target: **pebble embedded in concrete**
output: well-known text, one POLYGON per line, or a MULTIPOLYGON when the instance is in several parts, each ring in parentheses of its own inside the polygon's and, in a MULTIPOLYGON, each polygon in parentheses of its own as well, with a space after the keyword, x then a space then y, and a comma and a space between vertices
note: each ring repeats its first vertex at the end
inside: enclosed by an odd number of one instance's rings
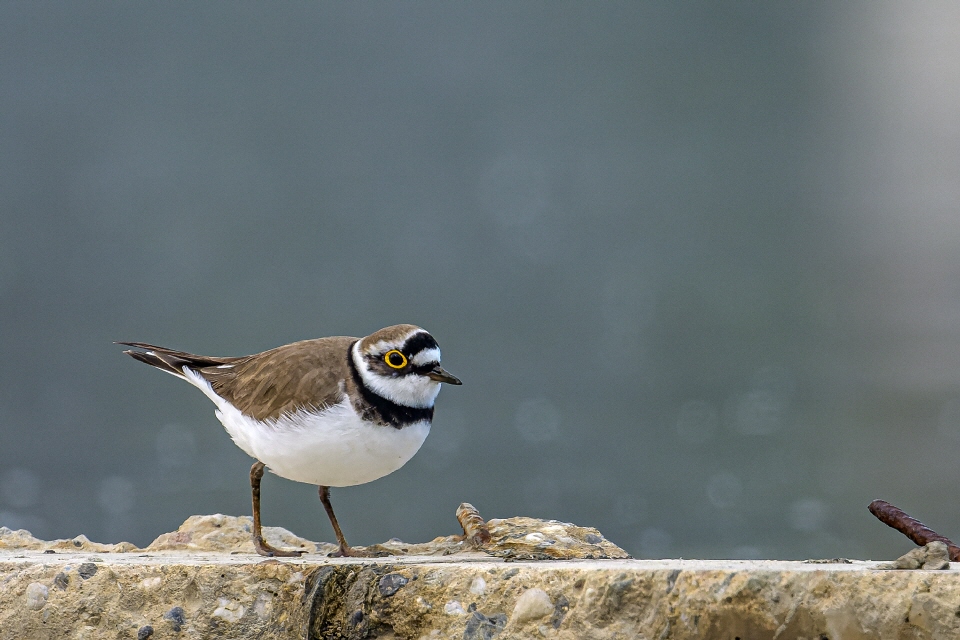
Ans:
POLYGON ((153 591, 157 589, 161 586, 162 580, 161 576, 152 576, 142 580, 139 585, 143 590, 148 592, 153 591))
POLYGON ((518 624, 522 624, 528 621, 539 619, 551 614, 554 612, 554 604, 548 594, 543 590, 539 588, 532 588, 525 591, 517 600, 511 620, 518 624))
POLYGON ((82 564, 78 567, 77 571, 81 578, 85 580, 89 579, 97 573, 98 569, 97 565, 92 562, 87 562, 82 564))
POLYGON ((389 597, 393 595, 408 582, 407 578, 399 574, 392 573, 382 577, 379 582, 379 591, 382 597, 389 597))
POLYGON ((66 590, 69 584, 69 576, 65 573, 61 571, 54 577, 53 584, 61 590, 66 590))
POLYGON ((506 615, 502 613, 496 613, 489 616, 485 615, 479 611, 473 611, 471 616, 467 621, 463 634, 463 640, 489 640, 494 636, 500 633, 506 625, 507 619, 506 615))
POLYGON ((237 602, 231 600, 227 598, 218 598, 218 607, 211 613, 212 617, 219 618, 230 623, 234 623, 241 619, 245 612, 245 607, 237 602))
POLYGON ((28 585, 25 592, 25 604, 28 609, 35 610, 41 609, 46 605, 49 595, 49 589, 45 585, 35 582, 28 585))
POLYGON ((466 614, 466 610, 462 606, 461 602, 454 600, 447 602, 444 606, 444 613, 448 615, 458 616, 466 614))
POLYGON ((185 624, 185 613, 183 608, 179 606, 175 606, 163 614, 163 619, 169 621, 174 632, 180 632, 185 624))
POLYGON ((469 589, 470 593, 477 595, 484 595, 486 591, 486 582, 483 577, 479 577, 474 578, 469 589))
POLYGON ((273 595, 270 593, 264 592, 259 595, 255 601, 252 608, 253 612, 258 616, 262 618, 268 617, 272 611, 273 595))

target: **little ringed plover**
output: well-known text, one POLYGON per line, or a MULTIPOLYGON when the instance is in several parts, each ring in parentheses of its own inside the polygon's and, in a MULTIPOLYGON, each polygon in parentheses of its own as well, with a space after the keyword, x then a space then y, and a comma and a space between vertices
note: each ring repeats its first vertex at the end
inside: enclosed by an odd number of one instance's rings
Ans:
POLYGON ((253 543, 260 555, 294 557, 304 552, 275 549, 262 538, 260 518, 260 485, 265 466, 282 478, 318 485, 320 497, 340 545, 335 555, 357 555, 343 537, 329 498, 329 487, 350 486, 370 482, 399 469, 418 451, 430 431, 435 399, 443 382, 460 386, 461 381, 440 367, 441 352, 435 339, 421 327, 403 324, 384 328, 364 338, 329 337, 297 342, 249 356, 235 357, 202 356, 137 342, 118 342, 136 349, 123 352, 152 366, 183 379, 201 390, 217 406, 216 415, 236 444, 256 461, 250 471, 253 507, 253 543))

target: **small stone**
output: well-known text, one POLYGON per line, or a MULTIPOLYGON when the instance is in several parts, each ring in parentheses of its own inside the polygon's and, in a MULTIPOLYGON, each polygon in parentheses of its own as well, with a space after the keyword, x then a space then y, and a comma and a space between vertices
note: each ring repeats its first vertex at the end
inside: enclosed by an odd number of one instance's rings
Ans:
POLYGON ((185 623, 184 611, 182 607, 178 606, 175 606, 163 615, 163 618, 171 622, 173 631, 180 632, 182 627, 185 623))
POLYGON ((28 531, 21 529, 14 531, 6 527, 0 527, 0 549, 31 549, 40 550, 45 549, 49 543, 36 538, 28 531))
POLYGON ((235 623, 243 617, 245 611, 245 607, 236 602, 230 600, 226 598, 218 598, 218 606, 211 615, 231 623, 235 623))
POLYGON ((512 619, 516 624, 522 624, 525 622, 538 619, 554 613, 554 604, 547 593, 541 589, 537 588, 532 588, 525 591, 518 599, 514 608, 512 619))
POLYGON ((433 605, 429 602, 425 600, 422 596, 417 596, 415 600, 417 607, 420 611, 424 613, 428 612, 433 609, 433 605))
POLYGON ((72 539, 72 542, 75 547, 81 547, 89 549, 92 545, 90 540, 85 535, 81 534, 72 539))
POLYGON ((141 588, 147 591, 151 591, 156 589, 160 586, 162 582, 162 578, 159 576, 154 576, 143 579, 140 583, 141 588))
POLYGON ((261 618, 267 618, 272 610, 273 604, 274 594, 268 592, 264 592, 258 595, 252 607, 254 614, 261 618))
POLYGON ((922 569, 927 570, 940 570, 949 569, 949 550, 945 542, 935 541, 925 545, 927 552, 922 569))
POLYGON ((88 579, 97 573, 98 569, 95 563, 87 562, 80 565, 77 570, 79 575, 85 580, 88 579))
POLYGON ((804 564, 852 564, 852 561, 846 558, 830 558, 828 559, 808 559, 803 561, 804 564))
POLYGON ((558 596, 550 622, 554 629, 558 629, 563 621, 570 608, 569 600, 562 594, 558 596))
POLYGON ((386 597, 392 596, 409 581, 407 578, 399 574, 392 573, 384 576, 380 579, 378 588, 381 596, 386 597))
POLYGON ((447 602, 444 606, 444 613, 448 615, 460 615, 467 614, 460 602, 455 600, 447 602))
POLYGON ((26 607, 32 610, 38 610, 43 608, 47 602, 49 591, 45 585, 35 582, 28 585, 25 591, 26 607))
POLYGON ((63 572, 59 572, 54 578, 53 582, 55 586, 62 590, 66 590, 69 584, 69 575, 63 572))
POLYGON ((153 627, 149 625, 145 625, 138 630, 137 636, 137 640, 146 640, 151 637, 154 633, 153 627))
POLYGON ((940 570, 949 569, 949 552, 945 543, 936 541, 914 549, 905 554, 892 563, 886 563, 878 566, 879 569, 908 570, 922 569, 927 570, 940 570))
POLYGON ((618 558, 626 559, 630 557, 626 552, 610 542, 597 529, 556 521, 549 521, 520 517, 505 519, 491 519, 486 523, 490 536, 490 542, 484 545, 483 550, 488 554, 510 560, 585 559, 618 558))
POLYGON ((53 549, 47 549, 42 553, 47 554, 54 554, 57 552, 53 549))
POLYGON ((481 577, 476 577, 472 582, 469 589, 470 593, 477 595, 484 595, 486 590, 486 581, 481 577))
MULTIPOLYGON (((220 514, 191 516, 174 532, 162 534, 147 547, 147 551, 177 550, 186 551, 209 551, 254 553, 251 535, 252 520, 250 516, 237 517, 220 514)), ((263 527, 263 534, 267 541, 275 547, 300 549, 310 553, 318 551, 317 545, 297 536, 285 529, 278 527, 263 527)))
POLYGON ((467 622, 463 636, 463 640, 489 640, 500 633, 506 625, 507 620, 506 615, 502 613, 498 613, 488 617, 478 611, 474 611, 472 616, 467 622))
MULTIPOLYGON (((609 585, 608 596, 614 603, 615 607, 619 607, 619 603, 625 592, 629 590, 635 582, 634 578, 624 578, 626 579, 616 580, 609 585)), ((755 578, 751 578, 745 586, 748 590, 759 591, 757 587, 758 582, 755 578)))

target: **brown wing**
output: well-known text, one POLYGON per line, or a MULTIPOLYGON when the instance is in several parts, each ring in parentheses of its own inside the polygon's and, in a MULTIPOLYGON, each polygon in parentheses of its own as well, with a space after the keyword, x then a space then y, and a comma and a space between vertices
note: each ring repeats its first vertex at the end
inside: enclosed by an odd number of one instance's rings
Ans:
POLYGON ((283 415, 302 409, 320 408, 337 404, 342 398, 342 383, 349 375, 347 358, 350 345, 357 339, 349 337, 331 337, 293 343, 254 355, 209 365, 194 370, 210 382, 215 392, 235 406, 244 414, 258 420, 276 419, 283 415))

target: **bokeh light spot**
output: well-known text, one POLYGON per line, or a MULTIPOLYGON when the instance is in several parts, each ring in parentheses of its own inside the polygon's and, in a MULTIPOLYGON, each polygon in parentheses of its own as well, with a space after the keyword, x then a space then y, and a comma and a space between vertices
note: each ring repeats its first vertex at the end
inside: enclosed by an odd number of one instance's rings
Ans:
POLYGON ((671 549, 673 545, 673 538, 670 533, 663 529, 655 527, 651 527, 643 530, 639 538, 638 543, 640 558, 647 559, 658 559, 669 558, 671 549))
POLYGON ((708 481, 706 487, 706 491, 708 499, 713 506, 720 509, 733 507, 739 503, 743 495, 743 487, 739 478, 731 473, 724 472, 720 472, 711 477, 708 481))
POLYGON ((98 502, 102 509, 111 515, 119 515, 130 511, 135 505, 136 490, 133 483, 129 479, 119 476, 111 476, 101 481, 98 493, 98 502))
POLYGON ((826 522, 829 511, 828 506, 823 500, 808 497, 799 499, 793 502, 789 508, 788 521, 791 528, 797 531, 811 533, 822 529, 826 522))
POLYGON ((22 468, 13 468, 6 471, 0 478, 0 493, 6 503, 15 508, 24 508, 32 506, 38 501, 40 494, 40 481, 36 474, 29 470, 22 468))

